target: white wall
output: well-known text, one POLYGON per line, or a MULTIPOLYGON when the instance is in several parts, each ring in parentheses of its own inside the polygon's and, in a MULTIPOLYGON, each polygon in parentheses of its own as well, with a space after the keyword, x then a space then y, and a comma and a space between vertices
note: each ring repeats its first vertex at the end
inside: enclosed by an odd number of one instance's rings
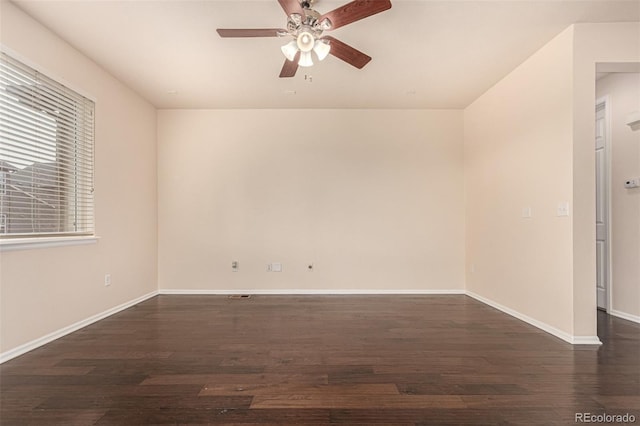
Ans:
POLYGON ((613 312, 640 318, 640 189, 626 189, 623 184, 627 179, 640 176, 640 131, 633 131, 626 123, 626 116, 635 111, 640 111, 640 73, 613 73, 597 81, 596 98, 608 96, 609 102, 608 106, 611 118, 610 129, 610 139, 611 187, 610 191, 611 205, 611 238, 612 266, 611 306, 613 312))
POLYGON ((572 313, 572 217, 557 217, 557 204, 572 200, 572 66, 573 32, 571 28, 559 35, 465 109, 465 141, 467 290, 489 300, 549 326, 569 336, 573 334, 572 313), (532 218, 522 218, 525 208, 531 208, 532 218))
POLYGON ((33 249, 0 253, 0 352, 6 353, 41 337, 153 291, 157 290, 156 149, 156 113, 153 107, 70 46, 8 2, 1 1, 0 40, 3 46, 23 60, 96 100, 96 153, 95 176, 96 232, 100 239, 96 245, 33 249), (105 273, 112 273, 112 287, 104 287, 103 280, 105 273))
POLYGON ((298 110, 163 110, 158 115, 159 232, 159 289, 291 291, 340 290, 381 291, 463 289, 464 225, 463 206, 462 111, 298 110), (268 262, 283 262, 282 273, 265 272, 268 262), (232 259, 240 262, 240 272, 231 272, 232 259), (309 261, 315 263, 314 273, 305 270, 309 261))

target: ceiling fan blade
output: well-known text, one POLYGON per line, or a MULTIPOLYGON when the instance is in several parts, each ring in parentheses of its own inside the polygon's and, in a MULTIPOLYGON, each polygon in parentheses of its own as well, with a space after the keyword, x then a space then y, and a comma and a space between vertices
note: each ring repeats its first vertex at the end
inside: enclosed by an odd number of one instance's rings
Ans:
POLYGON ((342 60, 359 69, 363 68, 372 58, 360 51, 331 36, 326 36, 322 38, 330 41, 330 54, 342 60))
POLYGON ((278 0, 279 3, 284 10, 287 15, 288 16, 289 16, 294 13, 297 13, 304 16, 304 12, 300 4, 300 0, 278 0))
POLYGON ((300 52, 298 51, 295 56, 293 61, 285 60, 283 67, 279 76, 281 78, 285 78, 294 77, 297 71, 298 67, 298 63, 300 56, 300 52))
POLYGON ((281 29, 273 28, 268 29, 218 29, 216 30, 220 36, 224 38, 231 37, 277 37, 279 32, 286 31, 281 29))
POLYGON ((332 30, 384 11, 390 9, 392 6, 390 0, 355 0, 321 16, 319 19, 320 23, 324 18, 329 18, 332 24, 332 30))

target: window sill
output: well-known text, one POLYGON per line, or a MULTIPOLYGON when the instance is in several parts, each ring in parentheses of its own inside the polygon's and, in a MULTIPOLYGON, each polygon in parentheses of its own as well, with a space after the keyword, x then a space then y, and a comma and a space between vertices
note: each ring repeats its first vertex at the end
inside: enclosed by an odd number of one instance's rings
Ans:
POLYGON ((0 252, 33 249, 34 249, 79 245, 96 244, 100 237, 94 236, 76 236, 74 237, 64 237, 20 238, 0 240, 0 252))

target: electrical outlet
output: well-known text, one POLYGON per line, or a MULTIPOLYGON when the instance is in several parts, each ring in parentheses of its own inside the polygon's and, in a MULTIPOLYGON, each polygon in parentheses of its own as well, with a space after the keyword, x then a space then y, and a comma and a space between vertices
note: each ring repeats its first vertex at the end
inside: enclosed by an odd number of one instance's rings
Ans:
POLYGON ((233 272, 237 272, 239 267, 239 265, 238 261, 232 261, 232 270, 233 272))
POLYGON ((268 263, 266 268, 267 272, 282 272, 282 264, 280 263, 268 263))
POLYGON ((104 279, 104 286, 108 286, 107 287, 111 285, 111 274, 105 274, 104 279))
POLYGON ((632 178, 627 180, 626 180, 624 184, 624 187, 628 189, 640 187, 640 178, 632 178))

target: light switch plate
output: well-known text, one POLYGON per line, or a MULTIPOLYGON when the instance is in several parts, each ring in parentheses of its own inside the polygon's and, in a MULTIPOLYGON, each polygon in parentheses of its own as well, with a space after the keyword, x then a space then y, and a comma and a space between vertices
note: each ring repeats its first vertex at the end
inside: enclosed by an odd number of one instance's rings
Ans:
POLYGON ((567 202, 562 202, 558 204, 557 211, 557 216, 560 217, 564 217, 569 216, 569 203, 567 202))

